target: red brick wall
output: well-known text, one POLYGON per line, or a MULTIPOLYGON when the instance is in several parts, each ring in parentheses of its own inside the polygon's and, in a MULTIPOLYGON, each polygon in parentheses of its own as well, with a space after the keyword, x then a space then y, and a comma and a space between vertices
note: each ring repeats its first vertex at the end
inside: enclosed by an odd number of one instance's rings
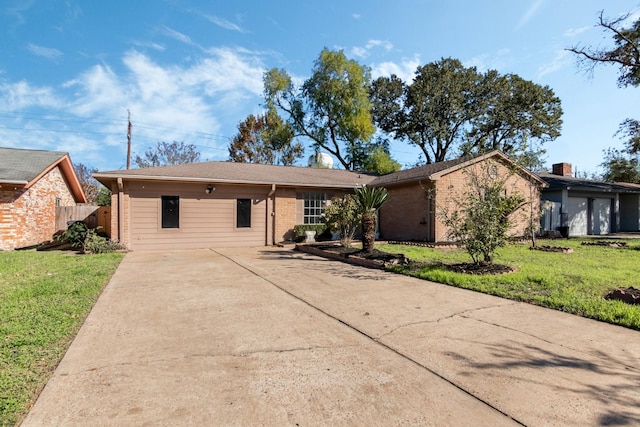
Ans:
MULTIPOLYGON (((469 171, 482 176, 486 171, 487 165, 492 165, 496 167, 497 176, 505 180, 505 188, 508 194, 518 193, 525 198, 526 204, 509 218, 512 224, 510 236, 524 236, 530 223, 532 211, 535 217, 533 222, 537 225, 540 221, 538 216, 540 200, 540 191, 536 185, 531 186, 526 178, 518 174, 513 173, 510 169, 500 162, 490 160, 479 164, 472 165, 467 168, 450 173, 436 182, 436 204, 438 212, 442 213, 445 208, 452 212, 459 205, 469 187, 469 171), (533 212, 531 209, 530 200, 533 200, 533 212)), ((448 241, 448 231, 438 213, 435 217, 435 241, 448 241)))
POLYGON ((7 250, 39 243, 44 241, 51 240, 55 231, 55 214, 56 198, 60 199, 59 206, 74 206, 76 203, 63 176, 57 166, 28 189, 9 187, 0 188, 0 250, 7 250))
POLYGON ((409 240, 428 241, 432 240, 430 235, 432 226, 428 195, 430 184, 426 183, 419 184, 415 182, 404 185, 400 185, 387 188, 389 196, 379 213, 380 227, 380 238, 384 240, 409 240))
POLYGON ((296 224, 296 193, 295 189, 279 188, 276 191, 274 207, 275 215, 275 241, 279 242, 287 240, 291 240, 295 237, 293 229, 296 224))

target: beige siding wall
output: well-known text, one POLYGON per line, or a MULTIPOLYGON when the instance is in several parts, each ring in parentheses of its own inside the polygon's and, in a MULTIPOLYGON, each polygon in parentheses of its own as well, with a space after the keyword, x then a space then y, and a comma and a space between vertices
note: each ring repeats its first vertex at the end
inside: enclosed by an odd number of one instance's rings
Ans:
POLYGON ((124 236, 128 236, 127 246, 134 250, 181 249, 234 247, 243 246, 261 246, 266 244, 267 223, 266 200, 270 187, 262 186, 247 186, 215 185, 216 189, 210 194, 205 193, 206 184, 135 182, 125 186, 125 207, 131 207, 123 212, 126 219, 124 236), (162 205, 161 198, 163 196, 179 196, 179 228, 162 228, 162 205), (236 199, 252 199, 251 228, 236 228, 236 199))
POLYGON ((57 166, 28 189, 18 188, 0 188, 0 250, 6 250, 39 243, 45 241, 51 240, 55 231, 55 213, 56 199, 59 199, 60 206, 75 206, 75 200, 60 170, 57 166))
POLYGON ((432 240, 433 215, 430 211, 430 202, 428 196, 429 183, 420 185, 415 182, 404 185, 387 187, 389 198, 381 208, 379 213, 380 227, 380 238, 386 240, 409 240, 428 241, 432 240))
MULTIPOLYGON (((438 212, 442 213, 444 208, 450 211, 456 210, 469 186, 469 177, 472 172, 481 176, 487 173, 487 166, 494 167, 495 175, 505 180, 505 187, 508 194, 518 193, 525 199, 526 203, 523 207, 513 214, 510 219, 513 225, 510 231, 511 236, 524 236, 534 215, 533 224, 539 225, 540 188, 535 184, 531 184, 527 178, 515 173, 499 161, 489 160, 490 161, 470 166, 468 168, 450 173, 436 182, 436 204, 438 212), (533 199, 533 210, 530 203, 533 199)), ((448 231, 442 222, 440 216, 435 215, 435 241, 448 241, 448 231)))

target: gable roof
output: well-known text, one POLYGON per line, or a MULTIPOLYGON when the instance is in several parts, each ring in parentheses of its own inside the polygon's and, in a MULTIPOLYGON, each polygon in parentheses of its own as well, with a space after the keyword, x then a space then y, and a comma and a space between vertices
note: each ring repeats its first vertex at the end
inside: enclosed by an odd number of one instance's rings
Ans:
POLYGON ((410 169, 403 170, 376 178, 370 185, 381 186, 405 183, 428 179, 434 181, 439 179, 446 175, 455 171, 480 162, 490 158, 494 158, 508 164, 524 175, 544 186, 545 182, 540 177, 515 163, 499 150, 495 150, 487 153, 471 156, 466 156, 456 159, 424 165, 410 169))
POLYGON ((216 161, 192 163, 178 165, 100 172, 93 174, 96 179, 107 186, 119 178, 130 180, 151 180, 247 184, 269 184, 306 187, 349 188, 369 184, 376 176, 368 174, 342 170, 305 167, 241 163, 216 161))
POLYGON ((8 148, 4 148, 0 147, 0 184, 6 184, 23 187, 27 189, 33 185, 41 178, 56 167, 60 167, 62 173, 76 202, 81 203, 86 203, 86 198, 75 173, 68 153, 55 151, 35 150, 8 148))
POLYGON ((540 175, 549 185, 546 191, 567 190, 589 192, 612 193, 640 193, 640 186, 628 183, 611 183, 580 178, 569 176, 563 176, 550 173, 540 173, 540 175))

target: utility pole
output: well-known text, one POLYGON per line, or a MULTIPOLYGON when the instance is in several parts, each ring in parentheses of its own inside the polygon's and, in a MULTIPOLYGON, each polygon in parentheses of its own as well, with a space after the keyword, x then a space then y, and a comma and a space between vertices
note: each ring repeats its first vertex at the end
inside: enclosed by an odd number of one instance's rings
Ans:
POLYGON ((131 136, 132 130, 131 115, 129 110, 127 110, 128 112, 128 117, 127 138, 127 154, 126 169, 130 169, 131 144, 131 136))

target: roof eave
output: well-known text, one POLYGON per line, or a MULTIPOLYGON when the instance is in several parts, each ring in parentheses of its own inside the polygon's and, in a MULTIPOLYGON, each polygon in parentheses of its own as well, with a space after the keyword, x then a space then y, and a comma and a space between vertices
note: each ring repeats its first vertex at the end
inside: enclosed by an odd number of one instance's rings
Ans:
POLYGON ((178 182, 234 184, 239 185, 260 185, 271 186, 272 184, 278 186, 314 188, 353 188, 368 183, 365 181, 358 183, 322 183, 316 184, 291 182, 287 181, 277 182, 249 180, 237 180, 220 178, 200 177, 175 177, 169 176, 126 174, 106 174, 96 173, 92 176, 105 185, 120 178, 124 180, 178 182))

